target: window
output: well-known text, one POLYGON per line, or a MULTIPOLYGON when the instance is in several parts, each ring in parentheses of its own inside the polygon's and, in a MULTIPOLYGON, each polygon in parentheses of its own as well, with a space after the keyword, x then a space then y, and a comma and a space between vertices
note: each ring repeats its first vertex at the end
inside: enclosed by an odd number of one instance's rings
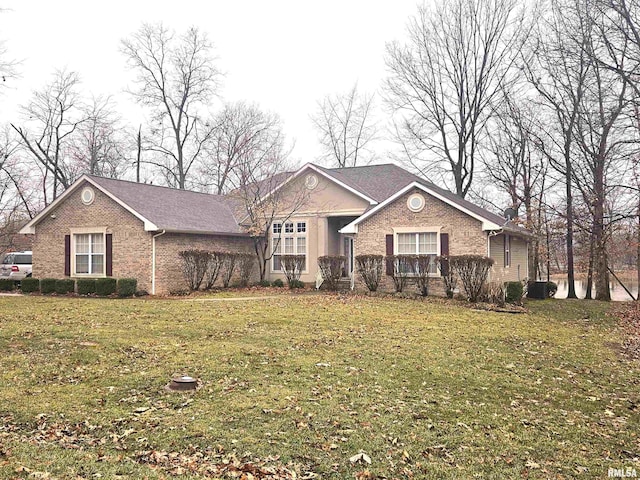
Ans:
POLYGON ((437 232, 424 232, 420 233, 397 233, 397 255, 429 255, 433 257, 430 267, 430 274, 437 274, 437 268, 435 258, 438 255, 437 232))
POLYGON ((425 205, 425 199, 421 194, 417 193, 412 195, 408 198, 407 205, 410 210, 414 212, 419 212, 423 209, 425 205))
POLYGON ((74 234, 74 275, 104 275, 105 271, 105 245, 103 233, 88 233, 84 234, 74 234))
MULTIPOLYGON (((284 229, 282 223, 273 223, 271 243, 273 247, 272 266, 272 271, 282 271, 281 260, 281 255, 307 255, 307 225, 306 221, 299 221, 297 222, 288 222, 284 223, 284 229)), ((305 263, 303 270, 306 270, 306 258, 305 263)))
POLYGON ((504 235, 504 265, 505 267, 509 267, 511 263, 511 239, 510 235, 504 235))

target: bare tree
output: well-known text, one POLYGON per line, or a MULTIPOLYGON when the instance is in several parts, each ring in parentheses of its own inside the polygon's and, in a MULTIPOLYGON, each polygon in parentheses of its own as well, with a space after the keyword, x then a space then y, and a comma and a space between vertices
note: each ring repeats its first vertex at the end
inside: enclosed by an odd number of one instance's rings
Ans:
POLYGON ((122 176, 126 167, 125 160, 126 155, 124 143, 121 137, 122 128, 119 117, 115 112, 111 97, 93 97, 91 101, 84 107, 83 120, 74 133, 69 149, 70 159, 75 162, 80 170, 90 174, 114 178, 118 178, 122 176))
MULTIPOLYGON (((7 86, 7 82, 17 77, 17 62, 9 57, 9 55, 3 39, 0 39, 0 93, 7 86)), ((4 9, 0 8, 0 13, 2 13, 4 9)))
POLYGON ((189 186, 190 175, 203 153, 204 144, 209 140, 212 129, 203 118, 203 111, 216 91, 220 74, 214 64, 212 56, 212 45, 205 34, 193 26, 179 37, 161 24, 143 24, 141 28, 129 38, 122 41, 122 50, 130 67, 137 72, 135 89, 130 91, 138 103, 150 108, 153 114, 150 130, 150 144, 147 149, 156 154, 156 158, 144 161, 159 167, 170 184, 182 189, 189 186))
POLYGON ((278 115, 260 110, 257 105, 248 104, 244 102, 226 103, 224 107, 212 120, 213 130, 210 141, 206 148, 207 160, 202 162, 201 171, 201 180, 205 190, 212 190, 217 194, 222 194, 241 186, 247 169, 256 162, 261 162, 263 149, 280 148, 283 141, 282 136, 282 123, 278 115))
POLYGON ((499 101, 487 145, 488 154, 484 161, 486 174, 492 183, 508 194, 511 208, 517 211, 524 206, 524 213, 521 217, 526 227, 536 234, 529 250, 529 271, 532 278, 537 279, 541 272, 542 245, 540 241, 544 233, 544 198, 550 183, 547 179, 548 162, 535 148, 534 120, 539 112, 532 102, 505 91, 499 101))
POLYGON ((358 93, 357 82, 347 93, 340 95, 330 95, 318 102, 318 109, 311 119, 319 134, 319 141, 324 151, 324 159, 336 167, 352 167, 371 161, 373 154, 370 147, 377 137, 377 128, 372 119, 372 111, 374 96, 358 93))
POLYGON ((288 158, 290 150, 287 145, 279 123, 260 131, 259 140, 252 141, 253 148, 244 151, 236 169, 237 188, 229 194, 238 201, 240 222, 247 230, 253 239, 255 252, 258 260, 260 280, 264 280, 267 272, 267 265, 277 247, 269 242, 271 226, 275 220, 286 222, 308 201, 308 191, 302 183, 298 185, 294 182, 286 186, 282 186, 293 174, 288 158))
POLYGON ((576 159, 575 133, 582 100, 588 75, 590 60, 583 45, 577 44, 572 39, 581 37, 577 31, 573 6, 570 1, 552 0, 547 14, 541 21, 531 37, 532 56, 523 61, 521 66, 527 78, 538 93, 538 100, 546 111, 537 118, 537 133, 536 147, 547 159, 551 167, 562 176, 565 190, 564 215, 566 226, 566 267, 568 275, 568 298, 577 298, 575 289, 574 246, 574 217, 573 166, 576 159))
POLYGON ((599 37, 606 51, 606 55, 597 57, 596 60, 605 67, 619 74, 635 92, 636 96, 640 98, 640 80, 639 76, 640 66, 640 0, 594 0, 590 3, 592 15, 598 15, 598 20, 594 26, 599 32, 599 37))
POLYGON ((408 44, 392 43, 387 45, 386 63, 392 75, 387 81, 387 100, 396 112, 396 131, 411 164, 423 174, 436 170, 444 171, 449 178, 453 178, 456 194, 465 197, 473 183, 479 149, 497 96, 502 88, 507 88, 518 78, 513 67, 529 30, 524 20, 524 11, 516 0, 440 0, 434 8, 420 7, 417 15, 408 22, 408 44))
POLYGON ((82 112, 82 107, 77 88, 80 81, 77 73, 63 70, 54 72, 53 81, 41 90, 35 92, 31 102, 22 108, 25 120, 23 126, 11 125, 19 136, 25 150, 42 171, 41 184, 45 206, 52 201, 74 181, 78 171, 65 157, 73 134, 84 119, 82 112))

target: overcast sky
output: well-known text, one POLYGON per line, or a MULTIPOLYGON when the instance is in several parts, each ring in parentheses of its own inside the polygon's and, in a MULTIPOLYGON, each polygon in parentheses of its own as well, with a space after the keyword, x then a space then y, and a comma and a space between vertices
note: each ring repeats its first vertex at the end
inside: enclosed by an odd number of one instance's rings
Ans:
POLYGON ((10 55, 22 61, 20 79, 11 83, 0 101, 0 120, 17 121, 19 104, 27 101, 32 92, 47 83, 53 70, 65 67, 80 73, 84 93, 113 95, 125 117, 131 123, 140 122, 139 112, 131 107, 132 101, 124 91, 131 75, 119 50, 120 40, 138 29, 142 22, 160 22, 181 32, 192 24, 207 32, 214 44, 219 68, 226 73, 222 94, 225 100, 249 100, 280 114, 284 121, 287 135, 297 140, 293 155, 302 162, 314 161, 321 152, 308 116, 316 110, 316 102, 328 94, 347 91, 357 80, 361 91, 371 92, 378 90, 385 75, 384 52, 386 42, 404 38, 408 17, 416 12, 418 0, 325 0, 316 2, 275 0, 217 1, 113 0, 102 2, 67 0, 0 0, 0 7, 7 9, 0 14, 0 34, 10 55))

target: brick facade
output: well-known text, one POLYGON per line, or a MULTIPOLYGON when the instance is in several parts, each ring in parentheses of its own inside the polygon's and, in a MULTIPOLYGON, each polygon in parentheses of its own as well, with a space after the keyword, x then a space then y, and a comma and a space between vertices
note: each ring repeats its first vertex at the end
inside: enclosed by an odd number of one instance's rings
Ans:
MULTIPOLYGON (((248 237, 171 233, 167 233, 156 238, 156 294, 168 294, 173 292, 186 290, 187 286, 182 273, 179 252, 192 249, 215 251, 242 252, 255 254, 252 239, 248 237)), ((251 281, 259 280, 258 268, 256 263, 251 281)), ((221 284, 221 279, 219 278, 217 284, 221 284)), ((234 278, 238 278, 237 272, 234 278)))
POLYGON ((151 287, 151 233, 144 231, 143 222, 99 190, 93 187, 95 198, 91 205, 84 205, 81 200, 82 185, 38 223, 33 244, 33 277, 38 278, 64 278, 65 249, 64 236, 71 234, 73 229, 89 229, 94 228, 98 231, 106 230, 106 234, 112 234, 113 243, 112 250, 113 258, 112 265, 114 278, 132 277, 138 279, 138 288, 149 291, 151 287))
MULTIPOLYGON (((358 232, 355 238, 355 255, 366 254, 386 255, 385 237, 394 233, 394 228, 415 227, 436 227, 440 233, 447 233, 449 237, 449 255, 473 254, 487 256, 487 233, 483 231, 481 222, 446 203, 415 188, 363 221, 358 226, 358 232), (412 212, 407 205, 407 200, 413 193, 420 193, 425 198, 425 207, 419 212, 412 212)), ((434 277, 431 291, 436 294, 444 294, 444 289, 440 279, 434 277)), ((382 287, 386 290, 393 290, 393 284, 391 277, 384 275, 382 287)))
MULTIPOLYGON (((137 278, 139 290, 152 291, 152 236, 158 232, 145 232, 143 222, 98 189, 94 187, 95 199, 91 205, 85 205, 81 199, 82 186, 72 193, 44 218, 37 225, 33 243, 33 277, 38 278, 63 278, 65 257, 64 238, 75 230, 82 229, 87 232, 94 228, 99 232, 104 231, 108 234, 112 234, 112 273, 114 278, 137 278)), ((167 233, 156 238, 156 294, 167 294, 173 291, 184 290, 186 286, 181 270, 178 252, 189 249, 197 249, 254 253, 252 239, 242 237, 167 233)), ((253 280, 258 280, 258 270, 256 266, 253 280)))

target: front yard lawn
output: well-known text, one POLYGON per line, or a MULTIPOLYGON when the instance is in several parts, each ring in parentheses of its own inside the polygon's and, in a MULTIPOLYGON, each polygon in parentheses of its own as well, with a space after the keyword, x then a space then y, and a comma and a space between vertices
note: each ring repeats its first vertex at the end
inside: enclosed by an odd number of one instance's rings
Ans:
POLYGON ((425 302, 387 298, 285 295, 279 298, 239 301, 161 300, 119 300, 31 297, 0 297, 0 478, 165 478, 172 475, 259 478, 309 478, 606 478, 609 468, 635 468, 640 476, 640 364, 620 355, 621 334, 604 303, 558 300, 528 303, 530 313, 517 315, 476 311, 437 300, 425 302), (170 393, 163 388, 176 373, 198 377, 202 386, 192 394, 170 393))

